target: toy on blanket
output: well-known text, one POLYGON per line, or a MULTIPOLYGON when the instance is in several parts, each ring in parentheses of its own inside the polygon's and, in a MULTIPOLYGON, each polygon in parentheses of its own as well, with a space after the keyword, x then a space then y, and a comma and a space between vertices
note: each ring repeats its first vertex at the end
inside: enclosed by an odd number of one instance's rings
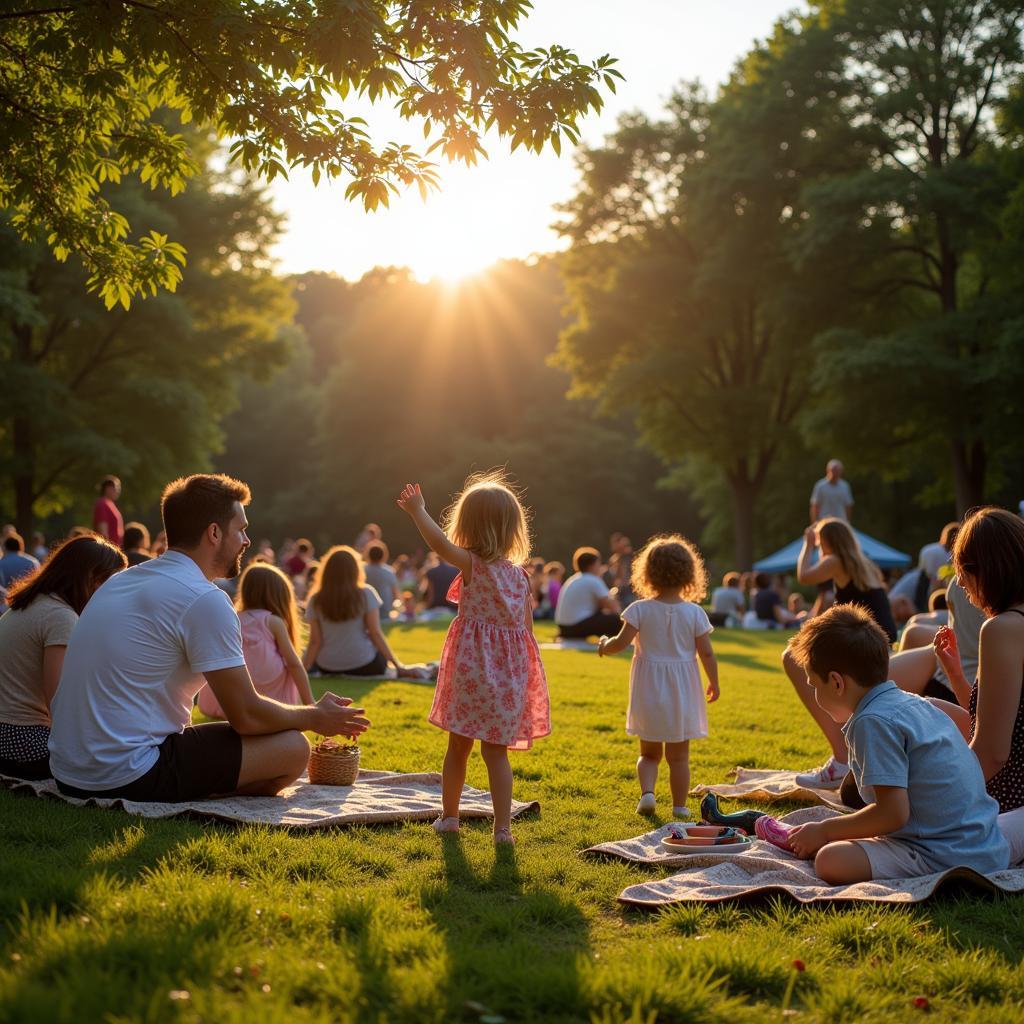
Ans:
POLYGON ((331 738, 323 738, 311 749, 308 767, 309 782, 315 785, 352 786, 359 774, 360 749, 356 740, 343 744, 331 738))
POLYGON ((709 793, 701 800, 700 811, 703 820, 708 823, 714 825, 730 826, 741 829, 745 834, 750 835, 754 834, 757 820, 764 816, 763 812, 750 809, 731 813, 722 812, 719 807, 718 798, 714 793, 709 793))

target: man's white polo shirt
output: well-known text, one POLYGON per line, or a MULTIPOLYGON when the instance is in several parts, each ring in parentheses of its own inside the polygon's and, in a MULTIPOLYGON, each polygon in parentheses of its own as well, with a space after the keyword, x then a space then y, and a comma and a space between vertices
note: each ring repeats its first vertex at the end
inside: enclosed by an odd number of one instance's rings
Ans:
POLYGON ((239 620, 227 595, 207 579, 190 556, 170 550, 160 557, 115 574, 90 599, 72 634, 66 654, 60 684, 51 706, 50 767, 56 779, 85 790, 114 789, 139 779, 157 762, 159 745, 169 735, 182 732, 189 723, 194 697, 205 683, 204 672, 244 665, 239 620))

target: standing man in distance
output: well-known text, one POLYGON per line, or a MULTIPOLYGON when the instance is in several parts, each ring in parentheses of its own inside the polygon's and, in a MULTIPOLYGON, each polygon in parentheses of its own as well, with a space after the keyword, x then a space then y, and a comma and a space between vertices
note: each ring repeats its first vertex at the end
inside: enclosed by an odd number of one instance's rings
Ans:
POLYGON ((844 465, 837 459, 832 459, 827 463, 825 476, 814 485, 810 499, 810 524, 813 525, 823 518, 839 518, 848 522, 852 522, 852 509, 854 502, 850 485, 843 477, 844 465))
POLYGON ((246 484, 223 475, 200 474, 174 481, 163 492, 161 510, 169 547, 164 555, 112 576, 91 598, 71 637, 57 694, 52 703, 50 766, 61 792, 76 797, 120 798, 145 802, 178 802, 226 794, 273 795, 294 781, 307 767, 309 748, 303 729, 329 735, 359 736, 370 724, 346 699, 327 693, 315 705, 287 706, 256 693, 243 658, 240 625, 230 600, 212 581, 236 576, 249 543, 245 510, 251 496, 246 484), (211 687, 228 721, 192 726, 192 701, 205 683, 211 687))
MULTIPOLYGON (((852 492, 849 483, 843 478, 844 466, 839 459, 831 459, 826 465, 826 475, 815 484, 810 497, 810 523, 813 527, 818 521, 828 518, 838 518, 851 523, 853 500, 852 492)), ((830 579, 817 585, 818 594, 809 616, 814 617, 834 604, 834 585, 830 579)))
POLYGON ((124 527, 123 520, 116 503, 121 493, 121 483, 118 477, 112 475, 104 478, 99 484, 99 496, 94 506, 93 517, 93 530, 116 546, 123 547, 124 527))

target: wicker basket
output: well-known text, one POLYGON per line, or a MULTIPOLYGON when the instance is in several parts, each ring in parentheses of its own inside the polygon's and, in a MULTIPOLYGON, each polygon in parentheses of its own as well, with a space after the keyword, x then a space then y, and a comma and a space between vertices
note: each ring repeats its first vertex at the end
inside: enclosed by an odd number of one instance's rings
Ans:
POLYGON ((320 742, 311 750, 308 769, 310 783, 318 785, 351 786, 355 781, 359 771, 360 757, 360 747, 355 744, 341 744, 333 740, 327 739, 320 742))

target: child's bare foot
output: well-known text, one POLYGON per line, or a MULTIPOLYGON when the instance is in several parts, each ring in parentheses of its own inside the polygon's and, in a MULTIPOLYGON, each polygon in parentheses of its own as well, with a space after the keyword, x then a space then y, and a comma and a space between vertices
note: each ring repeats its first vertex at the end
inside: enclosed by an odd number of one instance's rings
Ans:
POLYGON ((439 817, 431 824, 436 833, 453 833, 459 831, 460 822, 459 818, 454 816, 444 817, 439 817))
POLYGON ((495 845, 506 844, 514 844, 515 840, 510 828, 496 828, 493 834, 493 838, 495 845))

